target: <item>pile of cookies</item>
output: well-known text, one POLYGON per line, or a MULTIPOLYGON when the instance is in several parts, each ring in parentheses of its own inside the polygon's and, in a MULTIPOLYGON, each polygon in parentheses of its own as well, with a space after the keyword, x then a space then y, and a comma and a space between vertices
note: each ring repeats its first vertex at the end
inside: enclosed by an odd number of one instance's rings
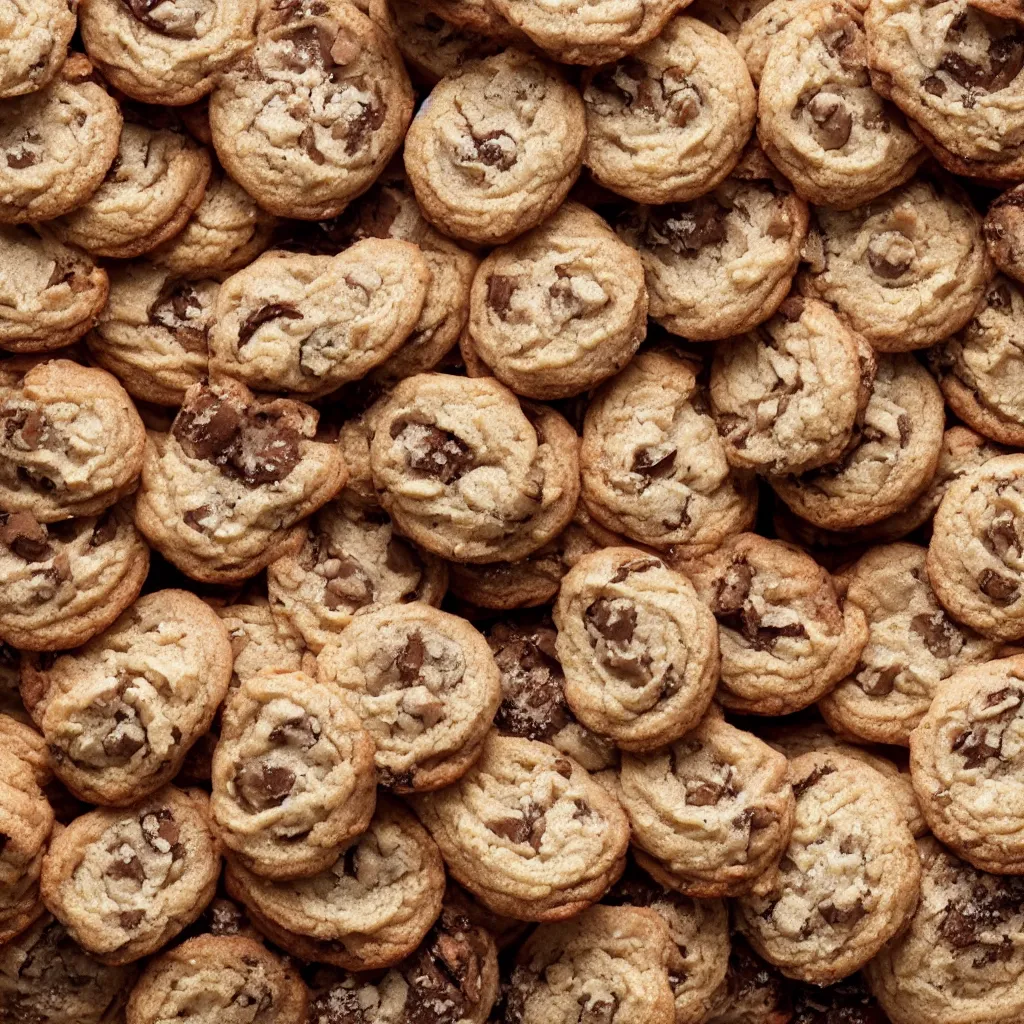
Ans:
POLYGON ((1020 1024, 1024 1019, 1024 173, 1024 13, 1014 0, 0 0, 0 1024, 1020 1024))

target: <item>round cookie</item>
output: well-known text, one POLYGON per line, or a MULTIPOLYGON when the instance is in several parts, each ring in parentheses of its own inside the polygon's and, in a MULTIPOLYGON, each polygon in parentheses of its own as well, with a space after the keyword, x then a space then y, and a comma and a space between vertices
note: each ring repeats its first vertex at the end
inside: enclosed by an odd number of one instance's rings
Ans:
POLYGON ((127 1024, 153 1024, 173 1020, 188 1024, 294 1024, 305 1024, 308 992, 295 969, 256 939, 236 936, 199 935, 162 954, 149 963, 132 991, 126 1010, 127 1024))
POLYGON ((787 779, 788 759, 755 737, 724 722, 719 714, 711 711, 697 727, 665 749, 646 754, 624 753, 619 776, 618 794, 630 821, 638 863, 662 884, 696 898, 738 896, 751 890, 777 863, 789 841, 794 819, 794 796, 787 779))
POLYGON ((864 971, 870 988, 893 1024, 1010 1024, 1024 1014, 1024 974, 1018 940, 1024 921, 1024 894, 1020 879, 981 873, 958 859, 930 837, 919 841, 921 864, 921 899, 906 931, 880 952, 864 971))
POLYGON ((213 897, 220 868, 220 854, 207 820, 208 800, 202 792, 168 787, 131 806, 118 809, 99 809, 83 815, 55 835, 44 861, 41 885, 46 906, 65 926, 74 939, 102 962, 117 965, 133 962, 159 949, 195 920, 213 897))
POLYGON ((138 595, 149 569, 149 549, 134 526, 130 504, 123 502, 98 515, 48 525, 39 524, 30 512, 0 513, 0 639, 24 650, 63 650, 79 646, 112 623, 138 595))
POLYGON ((0 362, 0 507, 9 513, 28 512, 39 522, 51 523, 74 517, 96 515, 136 489, 145 449, 145 427, 126 392, 111 374, 63 359, 36 361, 26 359, 0 362))
POLYGON ((162 268, 138 261, 112 268, 109 300, 85 340, 90 354, 97 364, 115 374, 132 396, 140 400, 173 407, 181 406, 188 388, 204 379, 208 372, 208 338, 213 322, 219 284, 215 279, 180 276, 162 268))
POLYGON ((854 606, 841 603, 830 575, 799 548, 751 533, 742 533, 726 541, 716 552, 700 562, 682 566, 717 619, 721 664, 717 701, 728 709, 745 714, 785 715, 806 707, 827 693, 852 670, 868 636, 864 615, 854 606))
POLYGON ((675 17, 655 39, 617 62, 585 74, 583 89, 588 134, 584 161, 597 183, 636 202, 654 205, 691 200, 717 186, 732 171, 753 131, 757 99, 741 55, 724 35, 692 17, 675 17))
POLYGON ((926 714, 910 737, 912 779, 930 828, 941 841, 979 870, 1002 874, 1024 875, 1024 781, 1024 756, 1024 656, 1017 656, 959 670, 940 686, 926 714))
POLYGON ((253 46, 258 0, 201 0, 197 2, 124 2, 120 0, 80 0, 80 21, 82 37, 88 55, 114 87, 132 98, 151 104, 185 105, 195 102, 211 90, 219 74, 245 55, 253 46))
POLYGON ((285 553, 299 550, 305 533, 301 521, 332 498, 343 484, 347 473, 338 446, 315 440, 317 413, 308 406, 285 399, 258 401, 244 385, 224 378, 213 384, 198 383, 190 388, 168 434, 150 434, 136 508, 136 524, 152 546, 191 578, 210 583, 237 582, 252 576, 285 553))
POLYGON ((29 226, 0 227, 0 348, 14 353, 30 353, 54 350, 73 343, 89 330, 94 318, 104 307, 108 294, 108 275, 83 252, 63 244, 51 235, 29 226))
POLYGON ((195 595, 182 591, 164 590, 141 597, 114 624, 77 651, 22 665, 22 696, 49 744, 56 775, 75 795, 88 802, 124 807, 157 790, 175 776, 189 748, 207 731, 227 691, 231 673, 231 649, 226 630, 215 612, 195 595))
POLYGON ((77 27, 76 9, 79 0, 9 0, 3 13, 3 40, 0 44, 0 100, 34 92, 46 86, 58 73, 66 58, 68 45, 77 27))
POLYGON ((797 515, 824 529, 849 529, 874 523, 905 508, 925 490, 935 473, 942 444, 945 412, 941 393, 932 377, 911 355, 879 356, 873 390, 865 411, 863 427, 840 461, 794 477, 771 477, 770 483, 777 496, 797 515))
POLYGON ((894 352, 927 347, 959 330, 969 321, 994 272, 983 241, 981 217, 956 185, 943 179, 921 177, 867 204, 846 212, 817 209, 806 252, 809 267, 798 279, 802 293, 829 302, 877 351, 894 352))
POLYGON ((928 361, 937 377, 944 396, 954 413, 976 430, 997 442, 1018 447, 1024 446, 1024 406, 1021 402, 1021 390, 1024 385, 1024 297, 1017 283, 999 274, 993 281, 975 309, 973 317, 960 332, 928 350, 928 361))
POLYGON ((268 593, 274 613, 300 634, 314 654, 337 640, 358 610, 370 606, 420 601, 437 606, 445 594, 449 568, 437 556, 422 551, 398 535, 385 511, 371 506, 363 506, 342 496, 315 513, 300 552, 283 556, 268 566, 268 593))
POLYGON ((316 221, 338 215, 352 199, 367 189, 398 149, 413 111, 413 93, 399 55, 389 37, 376 23, 344 0, 320 0, 310 3, 265 6, 259 15, 255 50, 218 80, 209 103, 211 133, 218 157, 229 175, 264 208, 275 215, 316 221))
POLYGON ((583 500, 589 514, 603 527, 659 550, 672 549, 688 556, 695 556, 719 546, 727 537, 752 525, 756 508, 756 491, 748 474, 731 473, 722 444, 690 364, 668 353, 651 351, 636 356, 625 370, 600 388, 586 412, 580 455, 583 500))
POLYGON ((989 255, 1002 272, 1018 281, 1024 280, 1024 220, 1022 220, 1021 207, 1024 203, 1024 186, 1015 186, 993 200, 986 213, 983 231, 989 255))
POLYGON ((478 268, 470 294, 469 337, 475 352, 494 376, 518 394, 535 399, 562 399, 588 390, 614 374, 629 362, 647 332, 647 294, 640 256, 621 241, 598 215, 576 202, 567 202, 548 220, 512 244, 493 251, 478 268))
POLYGON ((806 5, 772 41, 761 75, 758 96, 758 136, 768 156, 792 182, 796 191, 810 203, 849 211, 908 181, 927 153, 906 126, 901 115, 872 89, 866 63, 867 42, 856 10, 844 0, 823 0, 819 3, 806 5))
POLYGON ((342 691, 368 731, 376 747, 375 759, 381 784, 400 793, 430 790, 449 785, 462 776, 478 757, 500 701, 500 676, 487 642, 467 621, 418 602, 405 605, 386 605, 361 611, 333 644, 322 649, 317 660, 317 679, 342 691))
POLYGON ((819 985, 832 983, 859 969, 908 924, 917 902, 920 870, 913 839, 883 777, 862 764, 832 752, 814 752, 793 759, 788 772, 797 804, 793 835, 776 873, 760 891, 741 897, 735 904, 739 928, 760 955, 776 965, 788 977, 819 985))
POLYGON ((408 377, 397 385, 374 418, 369 464, 380 501, 400 531, 425 549, 455 561, 478 562, 511 561, 528 556, 560 533, 572 517, 579 497, 578 438, 564 418, 546 406, 520 405, 515 395, 494 379, 469 379, 436 373, 408 377))
POLYGON ((445 789, 412 797, 415 810, 439 846, 450 874, 492 912, 521 920, 558 921, 574 916, 601 897, 622 873, 629 839, 629 824, 616 799, 580 766, 548 744, 490 733, 481 757, 463 778, 445 789))
POLYGON ((303 673, 267 667, 232 690, 222 713, 220 733, 213 756, 211 810, 214 830, 225 847, 247 867, 265 878, 286 879, 318 874, 336 861, 344 845, 367 829, 374 809, 376 777, 373 768, 374 742, 344 698, 303 673))
POLYGON ((909 737, 927 711, 942 682, 962 669, 995 658, 1001 645, 954 621, 943 609, 932 590, 926 571, 926 550, 916 545, 903 543, 874 547, 843 574, 847 606, 860 607, 868 621, 868 639, 853 672, 818 703, 820 711, 837 732, 860 741, 907 745, 909 737))
POLYGON ((117 155, 122 119, 118 104, 93 78, 93 67, 85 57, 73 53, 63 64, 57 77, 39 91, 3 102, 0 129, 0 224, 15 224, 48 220, 69 212, 82 204, 98 189, 117 155))
POLYGON ((621 238, 638 251, 645 270, 652 319, 668 330, 692 341, 720 340, 749 330, 770 317, 788 294, 808 227, 808 207, 757 150, 716 188, 691 202, 661 206, 628 208, 616 218, 615 227, 621 238))
POLYGON ((869 400, 877 363, 866 341, 847 327, 825 303, 792 295, 782 303, 777 315, 750 333, 715 348, 708 389, 713 413, 729 462, 737 467, 779 475, 799 473, 840 459, 853 441, 869 400))
POLYGON ((460 72, 439 82, 409 128, 404 151, 405 167, 424 215, 442 232, 473 243, 492 245, 505 243, 540 223, 560 206, 579 173, 586 133, 583 103, 579 94, 553 66, 520 50, 508 51, 465 66, 460 72))
POLYGON ((358 971, 377 970, 392 966, 412 953, 437 919, 444 894, 444 867, 436 845, 415 818, 397 802, 381 799, 369 827, 328 869, 310 878, 278 882, 255 875, 234 859, 227 862, 226 883, 229 895, 244 903, 256 927, 278 946, 295 957, 358 971))
POLYGON ((932 587, 944 608, 960 622, 995 640, 1016 640, 1024 637, 1024 594, 1021 586, 1024 569, 1024 543, 1021 538, 1024 515, 1024 455, 1014 454, 993 458, 951 484, 935 516, 926 567, 932 587))
POLYGON ((661 559, 627 547, 610 547, 582 557, 563 580, 554 610, 557 655, 565 674, 565 697, 577 718, 590 729, 613 740, 622 750, 649 751, 674 741, 695 726, 709 706, 717 680, 719 664, 716 622, 686 577, 669 569, 661 559))

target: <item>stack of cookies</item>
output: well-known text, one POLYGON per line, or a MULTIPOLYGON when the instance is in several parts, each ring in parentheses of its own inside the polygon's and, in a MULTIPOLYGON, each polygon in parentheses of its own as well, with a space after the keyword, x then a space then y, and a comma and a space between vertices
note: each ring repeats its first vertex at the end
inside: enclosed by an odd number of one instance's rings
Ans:
POLYGON ((1008 0, 0 0, 0 1024, 1022 1024, 1024 1015, 1024 9, 1008 0))

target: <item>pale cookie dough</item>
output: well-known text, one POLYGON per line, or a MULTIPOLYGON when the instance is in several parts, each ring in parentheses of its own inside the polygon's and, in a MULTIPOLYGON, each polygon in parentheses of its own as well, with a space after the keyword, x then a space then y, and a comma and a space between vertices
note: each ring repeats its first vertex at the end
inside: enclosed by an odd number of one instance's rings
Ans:
POLYGON ((232 689, 264 669, 273 669, 289 671, 316 671, 313 657, 307 650, 301 636, 286 623, 275 617, 267 601, 255 601, 250 604, 240 602, 216 609, 228 632, 233 654, 232 689))

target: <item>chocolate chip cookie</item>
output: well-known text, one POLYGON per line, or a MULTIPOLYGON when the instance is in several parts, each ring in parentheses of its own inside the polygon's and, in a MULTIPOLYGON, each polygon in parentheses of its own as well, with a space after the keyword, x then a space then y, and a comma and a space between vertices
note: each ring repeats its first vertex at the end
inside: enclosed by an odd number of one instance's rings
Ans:
POLYGON ((226 630, 216 613, 197 597, 184 591, 164 590, 141 597, 112 626, 75 652, 28 662, 22 669, 22 695, 48 741, 56 775, 73 793, 88 802, 125 807, 173 779, 191 745, 207 731, 227 691, 231 672, 231 649, 226 630))
POLYGON ((117 618, 138 595, 149 569, 149 549, 134 526, 131 505, 125 501, 98 515, 48 525, 41 524, 28 512, 0 513, 0 639, 25 650, 65 650, 85 643, 117 618))
POLYGON ((872 202, 847 212, 817 209, 805 252, 810 268, 799 276, 800 291, 833 304, 854 329, 879 351, 902 351, 926 347, 961 329, 970 319, 994 272, 981 233, 982 220, 960 189, 948 180, 922 177, 872 202))
POLYGON ((437 84, 410 127, 404 149, 405 167, 425 217, 446 234, 475 243, 492 245, 505 243, 540 223, 560 206, 579 173, 586 133, 583 99, 554 66, 520 50, 512 49, 469 65, 437 84))
POLYGON ((722 443, 690 364, 663 351, 638 354, 627 368, 600 389, 586 412, 580 456, 583 500, 588 512, 605 528, 662 551, 671 548, 692 556, 714 549, 727 537, 748 527, 753 522, 757 494, 749 474, 731 472, 722 443))
POLYGON ((1001 271, 1018 281, 1024 280, 1024 222, 1020 211, 1024 198, 1024 186, 1015 186, 996 198, 989 206, 984 223, 983 232, 990 257, 1001 271))
POLYGON ((790 762, 790 780, 796 800, 796 820, 792 838, 774 876, 761 891, 741 897, 735 905, 738 925, 756 951, 792 978, 819 985, 830 984, 861 968, 910 922, 918 899, 920 868, 912 837, 883 777, 860 763, 828 751, 802 755, 790 762))
POLYGON ((710 712, 697 727, 664 749, 645 754, 624 753, 619 776, 619 794, 631 824, 638 863, 662 884, 693 897, 737 896, 749 891, 777 863, 789 842, 794 820, 794 796, 787 779, 788 760, 759 739, 724 722, 719 713, 710 712))
POLYGON ((935 473, 942 444, 945 413, 942 396, 933 378, 911 355, 879 356, 874 385, 855 444, 836 462, 798 476, 769 478, 775 493, 795 514, 825 529, 850 529, 875 523, 905 508, 925 490, 935 473))
POLYGON ((320 652, 317 661, 318 679, 343 691, 376 745, 375 759, 381 784, 403 794, 447 786, 463 775, 478 757, 500 701, 500 674, 484 637, 466 621, 419 602, 366 609, 356 614, 342 635, 320 652))
POLYGON ((654 205, 691 200, 715 187, 732 171, 753 131, 757 99, 745 65, 733 43, 716 30, 692 17, 675 17, 655 39, 616 62, 585 74, 583 91, 588 135, 584 161, 596 182, 636 202, 654 205))
POLYGON ((72 344, 85 334, 106 302, 108 293, 108 275, 83 252, 61 243, 49 233, 26 225, 0 227, 0 348, 17 353, 45 352, 72 344))
POLYGON ((145 428, 127 393, 111 374, 64 359, 37 361, 26 358, 0 362, 0 506, 9 513, 28 512, 40 523, 50 523, 76 517, 96 515, 136 489, 145 449, 145 428))
POLYGON ((264 7, 259 14, 255 48, 218 80, 209 102, 210 129, 218 157, 229 175, 272 214, 306 220, 336 217, 354 197, 366 190, 399 148, 413 110, 413 92, 399 54, 386 32, 377 23, 343 0, 304 0, 264 7))
POLYGON ((436 845, 415 818, 398 803, 382 798, 367 831, 347 848, 334 864, 314 877, 277 882, 255 875, 236 860, 228 860, 226 883, 229 894, 244 903, 257 928, 292 956, 358 971, 377 970, 395 965, 415 950, 438 917, 444 892, 444 868, 436 845))
POLYGON ((369 463, 381 503, 401 532, 426 549, 454 561, 481 562, 512 561, 531 554, 562 531, 572 517, 579 495, 578 438, 564 417, 546 406, 520 405, 515 395, 494 379, 470 379, 435 373, 419 375, 400 381, 374 419, 369 463))
POLYGON ((868 620, 868 640, 852 673, 818 704, 827 721, 840 733, 861 741, 907 745, 910 734, 926 713, 942 681, 966 667, 987 661, 996 656, 1001 645, 952 620, 939 603, 926 575, 926 549, 917 545, 903 543, 874 547, 843 574, 847 604, 862 609, 868 620))
POLYGON ((413 797, 415 810, 439 846, 450 874, 492 911, 521 920, 556 921, 571 917, 601 898, 623 871, 629 838, 629 824, 616 798, 590 777, 580 765, 545 743, 490 733, 480 758, 464 777, 450 787, 413 797))
POLYGON ((67 48, 77 27, 76 11, 78 0, 12 0, 4 14, 5 28, 4 40, 0 46, 0 100, 34 92, 46 86, 58 73, 67 55, 67 48))
POLYGON ((581 723, 626 750, 649 751, 678 739, 698 722, 711 702, 719 666, 716 622, 687 578, 667 567, 661 559, 627 547, 611 547, 584 556, 564 578, 554 610, 557 655, 565 674, 565 697, 581 723))
POLYGON ((168 434, 153 433, 148 440, 136 510, 136 523, 151 545, 190 577, 208 582, 234 582, 250 577, 281 556, 300 548, 306 530, 300 521, 331 499, 344 483, 346 472, 338 446, 315 440, 318 415, 311 407, 285 399, 257 399, 244 385, 225 379, 214 383, 191 386, 168 434))
POLYGON ((495 250, 483 261, 473 281, 470 304, 469 335, 476 353, 492 374, 518 394, 537 399, 558 399, 585 392, 619 371, 630 360, 646 334, 648 303, 642 263, 636 252, 622 242, 597 214, 576 202, 568 202, 546 222, 512 244, 495 250))

